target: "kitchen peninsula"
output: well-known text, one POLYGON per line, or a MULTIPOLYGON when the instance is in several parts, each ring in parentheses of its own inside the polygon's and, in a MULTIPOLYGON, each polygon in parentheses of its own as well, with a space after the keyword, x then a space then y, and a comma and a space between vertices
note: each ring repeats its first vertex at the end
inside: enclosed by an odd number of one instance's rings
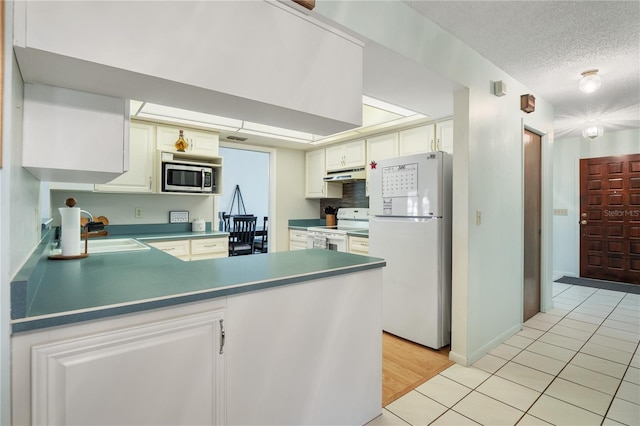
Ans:
POLYGON ((381 413, 381 311, 382 259, 317 249, 185 262, 156 249, 91 255, 83 260, 55 261, 47 259, 48 242, 43 242, 25 268, 30 269, 23 298, 13 298, 12 320, 13 424, 144 424, 364 424, 381 413))

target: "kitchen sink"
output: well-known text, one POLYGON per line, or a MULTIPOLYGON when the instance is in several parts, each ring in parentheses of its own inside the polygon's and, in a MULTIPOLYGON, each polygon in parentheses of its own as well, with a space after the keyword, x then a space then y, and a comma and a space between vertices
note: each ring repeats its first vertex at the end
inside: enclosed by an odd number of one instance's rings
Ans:
MULTIPOLYGON (((149 250, 150 247, 132 238, 122 238, 118 239, 88 239, 88 253, 104 253, 113 252, 130 251, 149 250)), ((81 248, 84 249, 84 240, 81 243, 81 248)))
MULTIPOLYGON (((89 239, 88 242, 87 250, 89 254, 111 253, 116 252, 131 251, 150 250, 150 247, 132 238, 120 238, 118 239, 89 239)), ((60 255, 62 249, 59 248, 51 250, 50 255, 60 255)), ((84 253, 85 243, 83 239, 80 243, 80 247, 81 253, 84 253)))

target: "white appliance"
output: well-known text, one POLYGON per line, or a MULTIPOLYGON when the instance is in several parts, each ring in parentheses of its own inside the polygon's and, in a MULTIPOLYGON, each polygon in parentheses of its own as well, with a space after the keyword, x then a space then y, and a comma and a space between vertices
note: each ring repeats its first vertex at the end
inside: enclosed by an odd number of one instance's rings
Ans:
POLYGON ((348 237, 347 233, 351 231, 360 231, 369 229, 369 208, 339 208, 336 217, 337 219, 336 226, 311 227, 307 229, 307 248, 320 248, 344 252, 348 252, 348 237))
POLYGON ((383 271, 383 329, 387 332, 434 349, 438 349, 450 343, 451 304, 451 219, 452 155, 442 152, 434 152, 381 160, 370 170, 370 191, 369 256, 384 258, 387 264, 383 271))
POLYGON ((176 161, 166 162, 162 161, 162 192, 169 192, 206 193, 212 193, 216 191, 216 182, 213 168, 207 163, 200 164, 196 162, 182 162, 176 161))

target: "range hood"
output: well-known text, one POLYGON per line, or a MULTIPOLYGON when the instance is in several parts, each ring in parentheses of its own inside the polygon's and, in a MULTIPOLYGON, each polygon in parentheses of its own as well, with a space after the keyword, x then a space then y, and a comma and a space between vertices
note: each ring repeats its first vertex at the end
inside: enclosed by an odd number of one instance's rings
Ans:
POLYGON ((323 179, 326 182, 348 182, 362 180, 366 180, 366 172, 365 168, 356 168, 358 169, 345 170, 333 172, 328 172, 323 179))

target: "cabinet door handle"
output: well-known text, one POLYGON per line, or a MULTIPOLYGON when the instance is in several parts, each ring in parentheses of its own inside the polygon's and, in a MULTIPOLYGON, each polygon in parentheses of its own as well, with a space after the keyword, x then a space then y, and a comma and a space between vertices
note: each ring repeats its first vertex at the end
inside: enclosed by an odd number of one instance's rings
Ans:
POLYGON ((221 319, 219 320, 220 328, 220 349, 219 353, 222 354, 224 353, 225 337, 225 332, 223 322, 225 320, 221 319))

